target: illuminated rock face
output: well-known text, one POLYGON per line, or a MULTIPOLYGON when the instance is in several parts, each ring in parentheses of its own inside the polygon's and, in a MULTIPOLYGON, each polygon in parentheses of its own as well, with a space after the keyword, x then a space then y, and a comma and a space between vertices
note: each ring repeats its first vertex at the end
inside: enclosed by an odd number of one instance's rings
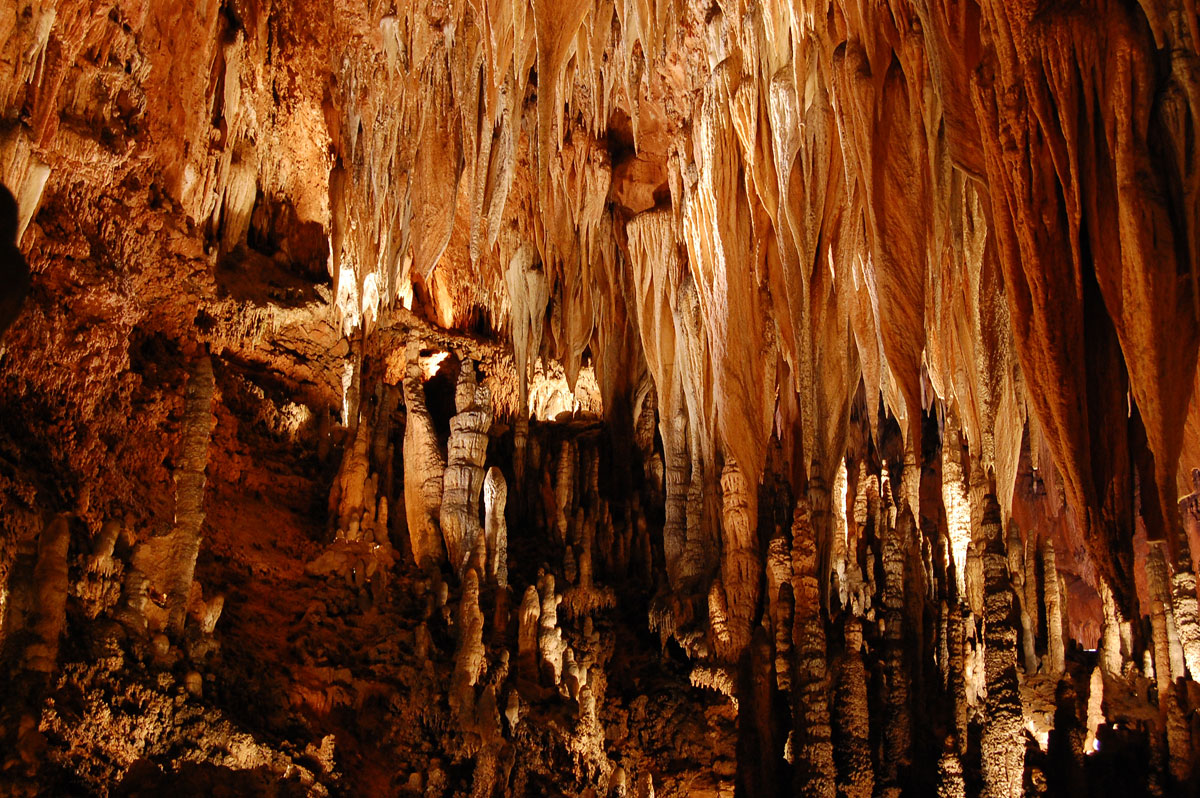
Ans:
POLYGON ((1192 794, 1198 782, 1200 481, 1200 20, 1189 2, 926 0, 723 3, 541 0, 126 2, 39 0, 0 7, 0 592, 0 794, 290 790, 300 794, 878 795, 1192 794))

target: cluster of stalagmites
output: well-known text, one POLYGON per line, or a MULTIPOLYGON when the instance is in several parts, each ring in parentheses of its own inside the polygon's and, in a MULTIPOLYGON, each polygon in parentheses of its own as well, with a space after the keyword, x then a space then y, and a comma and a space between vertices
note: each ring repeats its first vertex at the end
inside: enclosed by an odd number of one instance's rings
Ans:
MULTIPOLYGON (((516 430, 518 447, 524 448, 531 518, 547 539, 543 554, 554 552, 523 589, 510 582, 506 512, 510 494, 502 467, 488 464, 492 401, 469 358, 459 366, 448 440, 440 442, 425 386, 448 356, 411 342, 402 387, 382 385, 350 417, 357 416, 331 496, 330 513, 336 527, 333 542, 307 568, 315 577, 344 578, 358 589, 363 611, 379 605, 371 598, 398 556, 386 541, 408 539, 413 562, 424 575, 414 588, 424 612, 411 637, 415 667, 435 695, 445 696, 447 713, 442 717, 431 703, 427 721, 454 733, 445 750, 474 761, 471 780, 476 794, 491 794, 509 780, 528 705, 567 707, 569 720, 558 732, 588 780, 607 794, 609 781, 621 795, 634 763, 623 766, 607 747, 599 709, 606 689, 605 664, 612 655, 612 639, 602 634, 595 619, 617 604, 613 589, 597 582, 598 558, 610 569, 630 562, 633 529, 615 530, 607 501, 600 495, 600 455, 595 432, 533 436, 527 428, 516 430), (387 525, 388 498, 393 496, 391 427, 401 387, 404 403, 402 500, 406 524, 387 525), (451 663, 448 673, 437 664, 448 656, 451 663), (438 640, 449 638, 451 648, 439 648, 438 640)), ((445 787, 444 774, 434 765, 412 772, 406 787, 436 795, 445 787)), ((651 794, 652 775, 643 772, 629 795, 651 794)), ((311 618, 319 620, 323 608, 315 607, 311 618)))
MULTIPOLYGON (((138 542, 128 522, 110 519, 91 535, 90 545, 82 542, 72 517, 60 513, 48 521, 38 538, 36 550, 14 569, 6 611, 0 631, 6 654, 15 658, 23 669, 50 675, 58 666, 60 641, 66 628, 68 598, 73 598, 99 639, 127 639, 165 666, 188 658, 201 665, 217 646, 211 636, 225 603, 222 594, 206 599, 200 584, 193 577, 200 546, 209 441, 212 427, 211 404, 215 387, 210 357, 201 353, 193 363, 186 390, 182 450, 176 474, 175 526, 164 534, 154 535, 138 542)), ((199 693, 198 677, 189 679, 199 693)))
POLYGON ((1197 690, 1190 649, 1195 639, 1195 580, 1186 538, 1200 531, 1200 490, 1179 502, 1184 535, 1177 540, 1150 540, 1144 564, 1149 604, 1141 627, 1127 621, 1102 576, 1096 586, 1103 613, 1096 654, 1089 654, 1069 633, 1066 579, 1059 571, 1054 529, 1022 529, 996 502, 994 481, 975 464, 963 466, 957 434, 947 434, 941 460, 919 471, 912 462, 872 473, 867 461, 840 463, 830 492, 818 474, 809 478, 805 494, 774 490, 770 467, 757 496, 770 506, 753 520, 746 513, 748 487, 733 460, 727 460, 721 481, 720 557, 690 591, 660 594, 651 607, 651 626, 678 643, 693 661, 692 684, 728 694, 738 708, 741 752, 756 760, 738 765, 757 772, 757 789, 784 790, 782 770, 760 751, 777 751, 789 761, 796 794, 866 796, 927 789, 943 796, 1069 794, 1085 785, 1088 757, 1113 763, 1137 750, 1147 754, 1136 769, 1122 771, 1120 784, 1156 794, 1175 794, 1192 786, 1197 690), (760 545, 756 537, 774 524, 774 536, 760 545), (779 509, 791 506, 790 525, 779 509))

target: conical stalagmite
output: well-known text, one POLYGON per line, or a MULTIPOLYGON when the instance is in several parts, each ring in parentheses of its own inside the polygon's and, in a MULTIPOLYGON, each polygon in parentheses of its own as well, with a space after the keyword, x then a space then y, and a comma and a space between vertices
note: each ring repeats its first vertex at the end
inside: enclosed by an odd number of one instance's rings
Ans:
POLYGON ((909 764, 911 737, 911 716, 909 675, 906 669, 904 616, 905 556, 906 542, 914 532, 913 515, 906 502, 894 521, 889 518, 895 510, 889 510, 890 496, 881 512, 883 577, 882 594, 884 635, 883 652, 882 739, 878 780, 884 794, 899 794, 903 769, 909 764))
POLYGON ((406 352, 406 363, 403 382, 407 419, 403 444, 405 506, 409 533, 414 560, 420 565, 427 561, 440 562, 447 555, 438 522, 442 500, 445 464, 425 399, 423 367, 417 343, 410 343, 406 352))
POLYGON ((868 674, 862 658, 863 638, 861 624, 857 618, 848 617, 844 626, 845 652, 836 670, 832 717, 833 758, 836 766, 837 794, 852 798, 868 798, 873 795, 875 782, 870 737, 870 715, 868 701, 868 674))
POLYGON ((1057 567, 1057 560, 1053 542, 1047 537, 1042 544, 1042 551, 1044 578, 1044 595, 1047 635, 1047 672, 1052 675, 1061 674, 1065 667, 1065 644, 1062 605, 1063 598, 1060 592, 1060 579, 1057 567))
POLYGON ((980 538, 984 546, 983 558, 985 577, 984 597, 985 645, 984 655, 987 695, 984 710, 985 719, 980 745, 985 796, 997 798, 1023 795, 1024 745, 1021 739, 1022 714, 1017 675, 1017 632, 1012 623, 1014 597, 1009 576, 1004 533, 1000 522, 999 505, 990 493, 985 500, 980 538))
POLYGON ((488 578, 494 580, 499 587, 508 587, 507 525, 505 515, 507 499, 507 486, 503 475, 499 469, 494 466, 487 470, 483 488, 484 512, 485 519, 484 528, 486 543, 486 568, 488 578))
POLYGON ((792 580, 795 609, 792 634, 795 671, 792 687, 794 708, 793 752, 796 794, 806 796, 835 796, 836 779, 831 738, 829 686, 826 664, 827 657, 824 624, 822 620, 815 534, 806 504, 801 500, 795 509, 792 530, 792 580))
POLYGON ((751 631, 752 615, 758 604, 760 575, 762 567, 758 554, 758 545, 754 519, 750 518, 747 497, 749 488, 741 471, 731 457, 726 462, 722 478, 724 544, 722 549, 721 578, 726 598, 726 613, 729 632, 729 659, 735 661, 748 645, 751 631))
POLYGON ((38 537, 37 560, 33 575, 36 604, 30 626, 34 638, 25 649, 23 663, 27 669, 48 674, 53 672, 58 660, 60 640, 66 626, 66 609, 68 594, 67 557, 70 535, 67 519, 60 515, 49 522, 38 537))
POLYGON ((481 532, 479 519, 481 496, 484 485, 484 466, 492 417, 490 391, 476 383, 473 362, 467 361, 462 365, 455 398, 457 414, 452 418, 447 460, 443 478, 443 490, 440 511, 440 527, 451 566, 459 572, 463 570, 481 532))

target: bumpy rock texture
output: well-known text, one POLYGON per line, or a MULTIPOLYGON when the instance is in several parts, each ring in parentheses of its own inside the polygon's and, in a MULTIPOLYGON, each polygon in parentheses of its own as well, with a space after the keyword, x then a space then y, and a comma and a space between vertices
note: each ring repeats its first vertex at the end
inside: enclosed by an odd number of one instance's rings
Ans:
POLYGON ((1184 795, 1200 790, 1200 596, 1200 160, 1200 19, 1191 1, 692 0, 182 0, 0 0, 0 676, 0 791, 6 794, 591 795, 1184 795))

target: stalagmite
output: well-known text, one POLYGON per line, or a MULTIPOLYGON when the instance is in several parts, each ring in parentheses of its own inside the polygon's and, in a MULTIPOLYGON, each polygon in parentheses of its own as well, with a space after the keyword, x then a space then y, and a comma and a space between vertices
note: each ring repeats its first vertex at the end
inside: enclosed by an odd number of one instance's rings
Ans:
POLYGON ((937 798, 965 798, 966 790, 960 757, 953 740, 948 738, 938 762, 937 798))
POLYGON ((475 696, 474 687, 478 682, 482 672, 484 661, 483 631, 484 617, 479 605, 479 580, 477 572, 472 568, 467 571, 464 578, 457 623, 459 637, 455 660, 454 673, 449 694, 449 700, 452 711, 464 717, 470 717, 474 710, 475 696))
POLYGON ((1167 626, 1167 613, 1171 613, 1166 560, 1163 550, 1164 546, 1162 541, 1150 541, 1145 563, 1147 590, 1150 599, 1151 643, 1157 687, 1160 696, 1166 696, 1174 676, 1171 668, 1170 647, 1167 626))
POLYGON ((723 539, 721 565, 722 583, 724 588, 729 638, 728 660, 736 661, 749 643, 753 613, 758 604, 760 575, 762 568, 759 558, 754 519, 749 517, 749 506, 746 498, 750 488, 733 458, 728 458, 721 479, 723 502, 723 539))
POLYGON ((847 588, 847 558, 853 559, 850 547, 852 543, 848 534, 847 504, 848 478, 846 462, 843 457, 839 462, 832 493, 833 506, 830 511, 832 515, 833 526, 831 550, 831 576, 830 595, 836 597, 836 607, 841 608, 846 606, 849 598, 847 588))
MULTIPOLYGON (((1194 680, 1200 673, 1200 602, 1197 598, 1197 583, 1188 540, 1200 533, 1200 484, 1196 484, 1197 491, 1179 501, 1179 511, 1182 518, 1184 533, 1178 539, 1176 560, 1172 565, 1171 592, 1175 623, 1189 673, 1194 680)), ((1193 481, 1197 483, 1196 472, 1193 472, 1193 481)))
POLYGON ((1017 633, 1011 622, 1014 598, 1008 573, 1008 563, 998 502, 989 494, 985 500, 980 539, 984 546, 983 561, 985 576, 984 618, 985 622, 985 661, 987 696, 984 711, 986 719, 980 743, 985 796, 998 798, 1023 795, 1024 745, 1021 739, 1022 713, 1017 678, 1017 633))
POLYGON ((171 628, 178 632, 182 628, 201 540, 201 528, 205 516, 204 507, 206 472, 213 420, 211 410, 214 388, 214 380, 211 360, 206 353, 196 360, 189 375, 184 423, 184 439, 179 476, 177 480, 176 529, 172 535, 170 571, 163 581, 167 595, 167 608, 171 628))
POLYGON ((480 534, 480 503, 484 480, 484 464, 488 443, 488 433, 492 419, 490 393, 486 386, 477 385, 473 363, 467 360, 462 366, 455 396, 457 413, 452 419, 446 466, 444 471, 440 521, 441 530, 450 564, 458 572, 462 572, 480 534))
POLYGON ((947 626, 949 656, 948 677, 951 692, 952 724, 954 731, 956 752, 960 757, 967 752, 969 710, 966 660, 968 655, 965 625, 967 621, 964 605, 960 603, 950 608, 947 626))
POLYGON ((175 528, 168 534, 157 537, 139 546, 133 557, 133 566, 148 577, 153 588, 165 594, 166 600, 164 624, 177 634, 183 628, 196 562, 201 542, 201 532, 205 517, 205 500, 206 472, 213 420, 211 408, 215 387, 211 358, 202 353, 191 365, 186 391, 182 449, 176 481, 175 528))
POLYGON ((335 484, 337 499, 334 505, 340 535, 344 538, 353 525, 358 525, 363 512, 369 467, 368 460, 368 447, 370 436, 369 425, 360 423, 352 444, 347 450, 335 484))
POLYGON ((523 679, 536 683, 540 669, 539 648, 539 618, 541 610, 541 600, 536 586, 530 585, 526 590, 520 608, 518 622, 518 674, 523 679))
POLYGON ((826 669, 826 651, 824 627, 822 619, 816 541, 807 506, 801 501, 795 509, 792 531, 792 581, 795 607, 793 632, 795 667, 793 694, 795 727, 793 731, 796 794, 807 796, 835 796, 836 776, 831 738, 829 684, 826 669))
POLYGON ((36 602, 30 627, 35 639, 27 647, 24 654, 24 664, 27 669, 48 674, 54 671, 58 659, 60 639, 66 626, 66 607, 68 592, 67 554, 70 538, 68 520, 59 514, 47 524, 38 539, 37 560, 33 576, 36 602))
POLYGON ((1051 675, 1061 674, 1065 667, 1064 627, 1062 609, 1063 598, 1060 594, 1060 584, 1053 542, 1047 536, 1042 543, 1042 553, 1044 577, 1044 596, 1047 632, 1047 668, 1051 675))
POLYGON ((568 542, 569 521, 573 504, 575 488, 575 477, 577 461, 577 453, 570 441, 564 441, 559 452, 555 476, 555 493, 556 505, 555 526, 560 544, 568 542))
POLYGON ((873 795, 875 782, 872 764, 870 736, 870 716, 868 704, 868 675, 862 659, 862 629, 858 618, 848 617, 844 625, 845 652, 836 670, 836 680, 833 698, 833 727, 832 731, 833 753, 837 777, 837 794, 849 798, 869 798, 873 795))
POLYGON ((1018 610, 1024 670, 1027 675, 1036 674, 1038 666, 1035 644, 1034 619, 1037 615, 1036 605, 1027 607, 1025 547, 1021 539, 1020 531, 1014 522, 1010 522, 1006 543, 1008 567, 1013 592, 1018 610))
POLYGON ((419 566, 428 561, 439 562, 446 556, 438 521, 442 499, 445 462, 438 446, 436 433, 426 404, 423 383, 424 371, 419 354, 419 345, 413 341, 407 347, 405 374, 403 382, 407 419, 403 444, 405 506, 409 533, 414 559, 419 566))
POLYGON ((538 617, 537 643, 539 656, 539 671, 544 674, 551 685, 558 685, 561 678, 565 645, 562 634, 562 629, 557 625, 558 606, 563 598, 555 592, 555 580, 553 574, 546 573, 539 578, 537 591, 540 598, 540 613, 538 617))
POLYGON ((792 581, 792 559, 790 542, 780 531, 770 542, 766 567, 767 585, 769 602, 768 611, 774 635, 775 667, 777 686, 782 691, 790 690, 792 683, 792 640, 794 612, 794 593, 792 581))
POLYGON ((487 470, 483 489, 486 549, 486 570, 488 578, 494 581, 501 589, 508 586, 507 527, 505 514, 507 498, 507 486, 501 471, 494 466, 487 470))
MULTIPOLYGON (((882 589, 884 636, 883 667, 885 685, 883 697, 882 749, 878 779, 884 794, 899 794, 902 771, 909 763, 911 736, 911 708, 909 704, 909 675, 905 667, 904 644, 904 560, 907 541, 914 532, 912 513, 906 502, 897 519, 882 522, 882 558, 884 578, 882 589)), ((885 487, 886 501, 879 517, 883 519, 889 516, 890 496, 885 487)))

